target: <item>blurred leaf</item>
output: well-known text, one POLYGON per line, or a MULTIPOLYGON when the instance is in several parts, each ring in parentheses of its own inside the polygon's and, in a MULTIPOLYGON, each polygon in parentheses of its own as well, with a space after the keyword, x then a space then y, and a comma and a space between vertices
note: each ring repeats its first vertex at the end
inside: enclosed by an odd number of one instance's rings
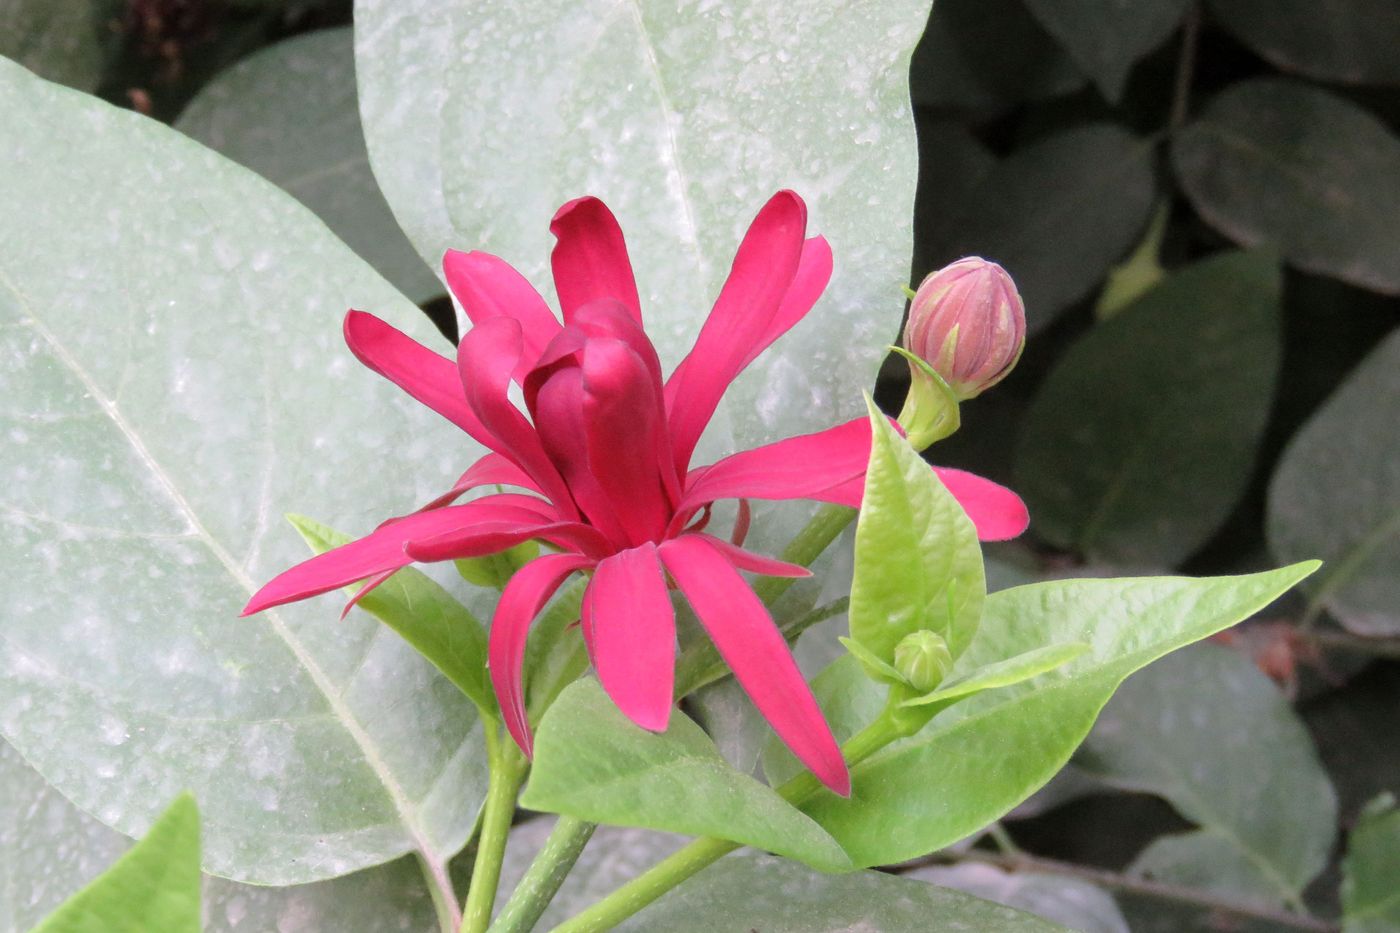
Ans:
POLYGON ((909 57, 927 17, 929 0, 901 0, 855 7, 823 0, 686 5, 541 0, 444 3, 439 0, 359 0, 355 8, 357 73, 372 165, 391 207, 423 257, 435 263, 446 247, 487 250, 505 258, 542 289, 547 281, 550 218, 560 204, 587 192, 605 199, 626 232, 649 331, 667 368, 687 352, 728 269, 743 229, 772 192, 789 186, 808 200, 810 233, 825 235, 836 255, 836 273, 816 309, 731 387, 699 456, 718 454, 830 425, 861 413, 859 392, 869 386, 899 317, 908 269, 916 159, 908 81, 909 57))
POLYGON ((856 529, 855 562, 848 613, 850 637, 887 664, 893 663, 897 643, 914 631, 931 630, 943 638, 955 659, 974 637, 986 591, 980 548, 971 520, 923 459, 872 404, 872 443, 864 495, 856 529))
POLYGON ((851 867, 838 845, 819 827, 766 786, 730 767, 700 728, 684 714, 674 711, 666 733, 653 734, 629 722, 592 678, 582 678, 566 689, 544 717, 537 735, 534 765, 520 805, 531 809, 568 814, 588 821, 723 838, 787 855, 829 871, 851 867))
POLYGON ((83 91, 93 91, 99 83, 107 57, 106 41, 107 19, 117 12, 115 3, 110 0, 3 0, 0 4, 0 55, 15 60, 42 77, 83 91))
POLYGON ((711 738, 722 756, 733 767, 744 774, 754 772, 761 751, 773 735, 771 728, 763 718, 736 679, 727 677, 687 696, 685 700, 687 710, 711 738))
POLYGON ((1051 36, 1028 13, 1024 0, 938 0, 929 18, 927 28, 915 51, 911 65, 911 87, 914 106, 994 115, 1022 102, 1069 93, 1088 83, 1051 36))
POLYGON ((838 933, 842 931, 957 930, 1003 931, 1007 933, 1048 933, 1065 929, 1037 917, 957 891, 912 879, 869 870, 833 876, 820 874, 795 863, 769 856, 741 853, 726 858, 680 886, 619 929, 626 930, 664 930, 670 933, 730 933, 741 930, 760 930, 764 933, 838 933))
POLYGON ((182 788, 201 801, 206 869, 242 880, 286 884, 340 875, 417 849, 441 860, 465 843, 485 788, 472 704, 401 639, 367 616, 339 621, 333 599, 281 608, 247 620, 236 616, 257 582, 305 557, 305 547, 273 517, 292 504, 364 530, 441 492, 469 459, 474 445, 353 362, 339 343, 339 318, 350 305, 372 308, 411 333, 429 327, 419 312, 334 238, 314 216, 272 185, 154 121, 33 78, 12 63, 0 61, 0 108, 7 116, 0 199, 0 432, 7 438, 0 546, 6 568, 6 619, 0 630, 0 732, 69 799, 117 830, 139 833, 182 788))
POLYGON ((952 866, 928 866, 906 873, 903 877, 920 879, 945 888, 951 888, 1030 913, 1082 933, 1129 933, 1129 928, 1111 895, 1090 883, 1063 876, 1025 871, 1007 872, 990 865, 966 863, 952 866))
POLYGON ((1371 353, 1296 435, 1280 461, 1270 487, 1267 530, 1271 551, 1278 556, 1306 554, 1326 560, 1325 568, 1310 588, 1311 598, 1351 630, 1364 635, 1400 635, 1400 460, 1395 453, 1400 431, 1395 415, 1400 411, 1400 330, 1395 330, 1371 353))
POLYGON ((66 901, 35 928, 34 933, 112 933, 118 931, 165 933, 200 933, 200 833, 198 809, 192 796, 181 794, 138 841, 108 869, 66 901))
POLYGON ((1023 0, 1030 11, 1064 46, 1081 69, 1092 78, 1110 102, 1118 102, 1129 72, 1136 61, 1163 43, 1176 28, 1192 0, 1138 0, 1132 3, 1105 3, 1100 0, 1023 0))
POLYGON ((1400 855, 1400 809, 1395 808, 1394 797, 1383 797, 1374 801, 1350 833, 1347 853, 1343 866, 1344 878, 1342 887, 1344 933, 1385 933, 1400 928, 1400 855))
POLYGON ((1400 744, 1393 740, 1394 724, 1400 721, 1400 664, 1373 664, 1342 687, 1307 701, 1300 710, 1313 734, 1320 755, 1338 791, 1344 822, 1350 822, 1369 800, 1382 793, 1400 794, 1400 744))
POLYGON ((857 865, 888 864, 939 849, 998 819, 1051 778, 1069 758, 1118 684, 1129 674, 1176 648, 1214 633, 1254 613, 1316 567, 1299 565, 1250 576, 1200 579, 1166 578, 1055 581, 991 593, 976 637, 954 671, 971 670, 1043 645, 1072 640, 1088 641, 1092 650, 1055 671, 1023 684, 973 696, 941 714, 914 737, 891 746, 852 769, 854 792, 848 801, 823 791, 803 808, 838 840, 857 865))
POLYGON ((370 168, 357 106, 352 35, 349 27, 311 33, 286 40, 247 57, 206 85, 181 114, 175 127, 275 183, 316 212, 340 238, 417 304, 446 291, 400 230, 378 188, 370 168))
POLYGON ((1016 487, 1028 501, 1034 530, 1056 545, 1123 566, 1174 566, 1200 547, 1225 519, 1248 484, 1273 397, 1280 355, 1279 276, 1276 260, 1265 254, 1232 252, 1207 259, 1174 273, 1137 302, 1083 337, 1057 362, 1026 415, 1016 463, 1016 487))
MULTIPOLYGON (((74 891, 88 883, 129 848, 131 840, 83 813, 62 797, 5 742, 0 739, 0 892, 0 933, 24 933, 74 891)), ((332 930, 426 930, 434 924, 433 908, 419 867, 413 858, 405 858, 337 879, 287 887, 252 886, 206 876, 203 883, 204 933, 259 933, 275 930, 279 933, 321 933, 332 930)))
POLYGON ((1098 124, 1071 129, 1039 141, 1002 160, 957 202, 930 220, 926 250, 934 266, 968 255, 979 255, 999 262, 1011 273, 1025 301, 1030 330, 1042 328, 1069 305, 1085 297, 1102 280, 1111 266, 1138 240, 1150 216, 1155 194, 1153 145, 1115 126, 1098 124))
POLYGON ((1211 101, 1198 119, 1179 132, 1172 150, 1177 177, 1199 214, 1225 234, 1245 245, 1273 243, 1290 263, 1388 294, 1400 293, 1400 170, 1400 140, 1368 112, 1333 94, 1288 79, 1261 78, 1234 85, 1211 101))
MULTIPOLYGON (((496 710, 496 699, 486 674, 486 633, 480 621, 440 585, 416 569, 409 567, 401 570, 361 599, 357 605, 395 631, 459 688, 481 710, 491 713, 496 710)), ((349 542, 353 538, 303 516, 293 515, 287 518, 315 554, 320 554, 349 542)), ((360 582, 345 588, 352 597, 360 588, 360 582)))
POLYGON ((1305 728, 1275 685, 1244 655, 1222 647, 1202 645, 1178 653, 1130 679, 1105 709, 1076 763, 1089 772, 1122 787, 1158 794, 1201 829, 1183 836, 1163 837, 1142 855, 1134 869, 1168 881, 1189 884, 1232 895, 1235 899, 1269 904, 1300 903, 1302 890, 1326 865, 1335 834, 1336 796, 1305 728))
POLYGON ((1327 81, 1366 84, 1400 84, 1400 58, 1395 53, 1400 46, 1400 8, 1391 0, 1349 0, 1345 4, 1320 3, 1315 0, 1208 0, 1207 6, 1219 24, 1279 69, 1327 81))

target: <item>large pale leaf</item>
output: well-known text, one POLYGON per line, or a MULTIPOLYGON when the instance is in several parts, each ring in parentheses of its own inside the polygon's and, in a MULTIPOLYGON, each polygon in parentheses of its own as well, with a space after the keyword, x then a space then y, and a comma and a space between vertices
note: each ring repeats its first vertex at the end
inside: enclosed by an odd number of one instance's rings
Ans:
POLYGON ((872 404, 872 446, 864 494, 855 537, 855 566, 851 587, 849 619, 851 637, 887 665, 893 663, 896 645, 907 635, 920 630, 931 630, 943 638, 955 658, 974 637, 986 590, 980 547, 971 520, 926 464, 872 404))
POLYGON ((909 58, 929 11, 928 0, 899 0, 856 7, 834 0, 679 5, 651 0, 592 0, 564 5, 548 0, 445 3, 440 0, 358 0, 355 11, 357 73, 371 162, 394 213, 423 256, 433 262, 447 247, 484 249, 507 258, 539 286, 546 284, 550 218, 559 204, 585 193, 602 197, 617 214, 627 235, 649 330, 669 367, 689 348, 729 267, 740 234, 763 202, 778 188, 794 188, 809 203, 809 229, 830 239, 836 258, 836 276, 814 311, 731 388, 709 441, 714 452, 826 426, 860 412, 860 391, 868 386, 898 321, 909 263, 916 154, 909 99, 909 58))
POLYGON ((257 583, 307 555, 277 514, 293 505, 363 531, 441 491, 474 453, 470 443, 355 363, 339 342, 339 318, 350 304, 373 308, 410 332, 426 330, 424 318, 290 196, 159 123, 36 79, 14 64, 0 61, 0 103, 7 120, 0 193, 0 428, 7 440, 0 545, 7 573, 5 626, 0 627, 0 730, 63 794, 110 826, 135 835, 183 788, 195 792, 203 814, 205 869, 244 880, 285 884, 338 875, 418 849, 440 862, 464 843, 485 790, 472 705, 396 635, 366 616, 339 622, 337 597, 239 619, 235 616, 257 583))
POLYGON ((590 821, 725 838, 800 859, 829 871, 849 868, 849 862, 834 841, 813 822, 764 785, 731 767, 697 725, 682 713, 673 712, 667 732, 655 735, 629 722, 592 678, 581 679, 564 691, 542 721, 536 743, 535 763, 521 805, 532 809, 564 813, 590 821))
POLYGON ((1034 331, 1049 323, 1065 307, 1085 297, 1117 260, 1133 246, 1147 222, 1155 195, 1153 144, 1110 124, 1093 124, 1060 132, 1018 151, 984 174, 977 184, 930 216, 925 249, 931 264, 938 266, 967 255, 979 255, 1003 264, 1016 281, 1026 305, 1028 326, 1034 331))
POLYGON ((1081 933, 1130 933, 1128 925, 1112 896, 1089 882, 1063 876, 1027 871, 1008 872, 993 866, 969 862, 964 864, 918 868, 905 875, 947 888, 952 888, 1036 915, 1081 933))
MULTIPOLYGON (((129 848, 132 841, 79 810, 55 791, 6 743, 0 739, 0 933, 24 933, 71 894, 88 883, 129 848)), ((206 876, 202 885, 204 933, 321 933, 328 930, 429 930, 435 915, 421 869, 410 856, 391 863, 327 881, 286 887, 253 886, 206 876)))
POLYGON ((946 711, 914 737, 888 747, 852 769, 854 792, 848 801, 823 791, 803 808, 833 834, 857 865, 887 864, 923 854, 953 843, 1004 814, 1051 778, 1084 738, 1098 713, 1124 677, 1170 651, 1220 630, 1254 613, 1317 566, 1313 563, 1247 576, 1197 579, 1169 578, 1057 581, 1013 588, 989 595, 977 636, 958 664, 970 669, 1050 643, 1082 640, 1092 648, 1060 669, 1023 684, 974 696, 946 711))
POLYGON ((1216 21, 1253 50, 1284 71, 1298 73, 1323 80, 1368 84, 1400 84, 1400 59, 1394 52, 1400 45, 1400 8, 1391 0, 1349 0, 1345 3, 1320 3, 1315 0, 1208 0, 1207 5, 1216 21))
POLYGON ((1267 532, 1271 550, 1280 557, 1315 556, 1328 561, 1312 588, 1312 598, 1353 631, 1370 635, 1400 634, 1400 458, 1396 454, 1400 431, 1396 416, 1400 409, 1400 333, 1397 329, 1372 352, 1294 438, 1282 457, 1269 489, 1267 532))
POLYGON ((444 293, 444 287, 406 239, 385 202, 370 169, 357 105, 352 36, 349 27, 316 32, 289 39, 251 55, 207 84, 180 115, 175 127, 280 186, 318 214, 347 245, 413 300, 420 303, 444 293))
POLYGON ((1164 796, 1181 814, 1201 827, 1197 833, 1160 839, 1139 860, 1135 870, 1166 880, 1216 890, 1241 900, 1261 900, 1279 905, 1300 899, 1302 890, 1326 864, 1335 836, 1336 797, 1307 732, 1284 697, 1247 656, 1222 647, 1201 645, 1178 652, 1130 679, 1106 707, 1076 762, 1094 775, 1123 787, 1164 796))
POLYGON ((107 933, 111 931, 158 931, 162 933, 197 933, 200 929, 200 838, 198 809, 192 796, 181 794, 159 817, 139 841, 98 877, 66 901, 35 928, 35 933, 107 933))
POLYGON ((1105 3, 1100 0, 1025 0, 1026 5, 1047 30, 1061 42, 1081 69, 1092 77, 1105 96, 1116 102, 1120 97, 1129 72, 1134 63, 1163 42, 1175 29, 1191 0, 1138 0, 1132 3, 1105 3))
POLYGON ((1400 809, 1395 808, 1393 796, 1377 800, 1365 811, 1349 836, 1347 854, 1343 865, 1344 877, 1342 889, 1343 911, 1343 928, 1346 933, 1384 933, 1400 927, 1400 888, 1395 884, 1400 875, 1400 809))
POLYGON ((1400 140, 1372 114, 1329 92, 1282 78, 1264 78, 1236 84, 1211 101, 1199 117, 1177 136, 1172 151, 1176 176, 1195 207, 1208 222, 1243 245, 1272 244, 1292 263, 1305 270, 1322 273, 1362 287, 1391 294, 1400 293, 1400 226, 1393 221, 1400 212, 1400 140))
POLYGON ((104 38, 109 18, 115 14, 115 5, 105 0, 4 0, 0 5, 0 55, 14 59, 46 78, 78 89, 90 91, 99 83, 106 58, 104 38))
POLYGON ((1173 566, 1202 545, 1226 517, 1247 485, 1273 397, 1280 355, 1279 274, 1275 260, 1264 254, 1227 253, 1183 269, 1081 339, 1061 359, 1044 384, 1026 416, 1016 464, 1017 488, 1027 498, 1035 531, 1057 545, 1127 566, 1173 566))

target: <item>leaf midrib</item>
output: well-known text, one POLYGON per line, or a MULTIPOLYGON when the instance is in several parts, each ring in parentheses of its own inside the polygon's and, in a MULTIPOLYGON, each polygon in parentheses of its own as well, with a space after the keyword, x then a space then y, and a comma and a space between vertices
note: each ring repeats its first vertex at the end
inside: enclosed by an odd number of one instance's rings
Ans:
MULTIPOLYGON (((15 297, 24 315, 19 320, 44 340, 54 356, 83 386, 92 400, 117 429, 190 527, 193 534, 224 567, 229 576, 251 595, 257 590, 256 583, 208 530, 172 478, 150 452, 139 435, 107 395, 67 348, 43 322, 32 303, 0 266, 0 283, 15 297)), ((420 825, 416 808, 381 755, 377 745, 348 707, 331 680, 275 610, 267 610, 260 616, 284 643, 326 701, 330 711, 362 752, 366 764, 384 789, 414 847, 435 867, 445 864, 447 855, 437 852, 420 825)))

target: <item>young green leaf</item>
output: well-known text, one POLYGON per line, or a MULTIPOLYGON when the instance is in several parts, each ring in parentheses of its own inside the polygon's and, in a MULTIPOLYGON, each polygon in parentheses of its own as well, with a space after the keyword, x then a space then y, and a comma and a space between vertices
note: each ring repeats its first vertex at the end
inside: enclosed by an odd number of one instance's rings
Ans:
POLYGON ((955 658, 972 640, 982 609, 985 587, 980 547, 971 521, 924 461, 871 403, 872 441, 864 498, 856 529, 854 570, 849 611, 851 638, 876 657, 892 663, 897 643, 913 631, 930 630, 944 638, 955 658))
POLYGON ((550 708, 537 731, 535 761, 521 805, 531 809, 562 813, 590 821, 728 839, 797 859, 825 871, 849 870, 850 864, 839 846, 819 827, 770 788, 730 767, 703 731, 685 715, 674 712, 667 732, 655 735, 634 725, 620 712, 593 678, 582 678, 567 688, 550 708))
MULTIPOLYGON (((486 674, 486 634, 483 626, 470 611, 437 583, 418 570, 409 567, 401 570, 361 599, 358 605, 395 631, 444 674, 486 715, 492 715, 498 707, 486 674)), ((288 514, 287 518, 313 552, 319 554, 351 541, 351 537, 304 516, 288 514)), ((346 588, 351 595, 360 588, 357 584, 346 588)))
POLYGON ((36 933, 200 933, 200 845, 199 812, 193 797, 182 793, 154 823, 144 837, 95 880, 64 903, 35 928, 36 933))
POLYGON ((1317 567, 1314 561, 1268 572, 1238 577, 1063 580, 1018 587, 989 595, 976 639, 961 658, 959 668, 971 670, 1050 642, 1083 641, 1091 649, 1068 663, 1060 675, 976 695, 946 711, 914 737, 886 748, 852 769, 853 795, 846 801, 824 791, 803 807, 838 840, 857 865, 886 864, 921 855, 956 841, 1005 814, 1056 774, 1086 735, 1099 712, 1123 678, 1162 655, 1232 625, 1262 608, 1317 567))
POLYGON ((1029 651, 1003 661, 994 663, 957 678, 923 696, 902 702, 901 706, 914 707, 960 699, 983 691, 1005 687, 1020 683, 1060 667, 1089 650, 1089 644, 1074 642, 1047 646, 1029 651))

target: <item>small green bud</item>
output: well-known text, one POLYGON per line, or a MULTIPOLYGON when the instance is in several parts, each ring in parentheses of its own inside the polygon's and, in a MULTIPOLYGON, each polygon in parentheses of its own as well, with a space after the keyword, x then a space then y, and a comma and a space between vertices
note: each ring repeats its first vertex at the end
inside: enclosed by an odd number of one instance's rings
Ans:
POLYGON ((953 664, 953 658, 945 640, 935 632, 921 629, 906 636, 895 647, 894 667, 914 691, 924 693, 933 690, 944 680, 953 664))
POLYGON ((534 541, 527 541, 503 551, 481 557, 459 559, 454 562, 459 573, 468 582, 481 587, 502 589, 519 569, 539 555, 539 544, 534 541))

